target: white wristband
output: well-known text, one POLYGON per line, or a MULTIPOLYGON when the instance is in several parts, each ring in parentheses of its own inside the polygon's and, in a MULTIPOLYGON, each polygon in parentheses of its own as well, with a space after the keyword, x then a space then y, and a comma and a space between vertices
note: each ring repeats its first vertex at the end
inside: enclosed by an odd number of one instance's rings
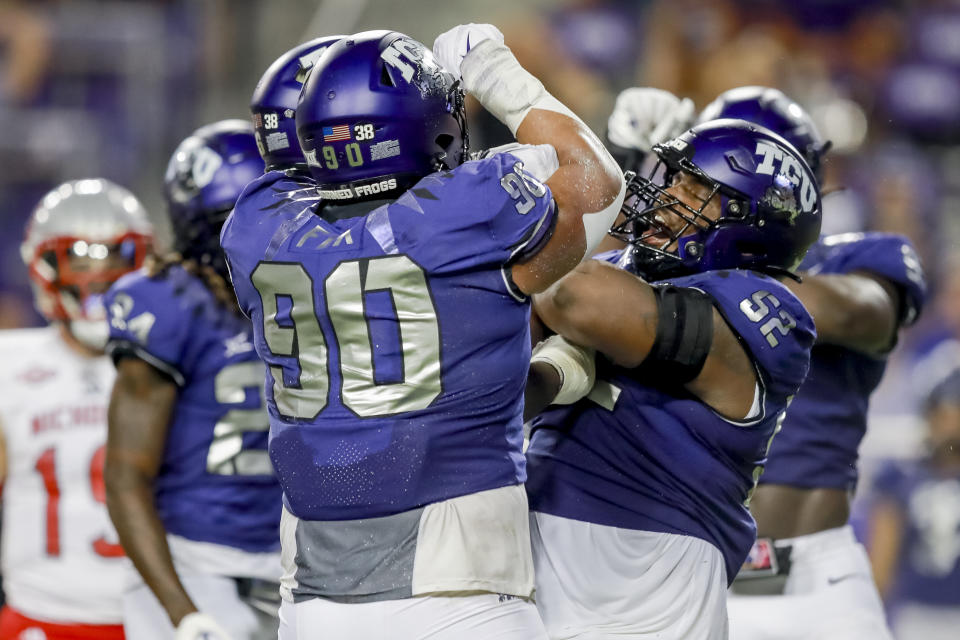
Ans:
POLYGON ((573 403, 587 395, 593 387, 595 379, 595 350, 573 344, 558 335, 554 335, 537 345, 530 362, 545 362, 557 371, 561 379, 561 387, 552 403, 565 405, 573 403))
POLYGON ((464 87, 468 93, 473 94, 488 111, 507 126, 514 135, 528 112, 534 108, 549 110, 566 115, 579 121, 576 115, 545 90, 541 82, 521 66, 507 46, 492 39, 486 39, 470 49, 460 64, 464 87))

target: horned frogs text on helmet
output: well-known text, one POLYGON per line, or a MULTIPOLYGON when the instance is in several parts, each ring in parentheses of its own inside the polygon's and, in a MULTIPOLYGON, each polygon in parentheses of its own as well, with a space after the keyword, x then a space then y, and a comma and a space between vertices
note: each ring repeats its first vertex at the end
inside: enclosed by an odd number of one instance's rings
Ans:
POLYGON ((286 52, 271 64, 258 82, 253 94, 250 107, 257 144, 268 171, 295 168, 306 170, 306 162, 297 139, 295 114, 300 92, 308 74, 314 64, 327 47, 339 40, 341 36, 330 36, 313 39, 286 52))
POLYGON ((174 233, 174 249, 184 257, 212 267, 223 276, 227 278, 226 267, 219 241, 220 229, 246 185, 264 172, 264 163, 257 148, 251 124, 245 120, 231 119, 208 124, 196 130, 179 144, 171 157, 165 174, 164 193, 174 233))
POLYGON ((454 168, 467 159, 468 146, 463 92, 450 74, 441 68, 429 48, 403 34, 389 31, 369 31, 342 38, 328 48, 314 66, 303 88, 296 112, 297 133, 311 173, 320 186, 321 196, 328 200, 354 200, 406 189, 425 175, 444 168, 454 168))
POLYGON ((130 191, 105 179, 83 179, 64 183, 47 193, 32 213, 21 248, 21 256, 28 268, 38 310, 50 321, 66 322, 74 337, 93 348, 102 349, 107 337, 106 314, 102 304, 102 296, 113 282, 125 274, 140 267, 152 246, 153 228, 141 203, 130 191))
POLYGON ((795 148, 775 133, 742 120, 724 119, 702 124, 653 149, 660 161, 647 178, 628 173, 627 197, 622 211, 627 220, 610 232, 633 245, 632 256, 639 273, 651 280, 711 270, 737 268, 787 270, 795 268, 819 234, 821 219, 821 203, 818 183, 807 163, 795 148), (710 193, 696 208, 689 206, 667 191, 677 172, 685 172, 709 188, 710 193), (719 198, 720 218, 712 221, 702 213, 714 198, 719 198), (668 215, 680 216, 685 223, 673 231, 665 221, 668 215))

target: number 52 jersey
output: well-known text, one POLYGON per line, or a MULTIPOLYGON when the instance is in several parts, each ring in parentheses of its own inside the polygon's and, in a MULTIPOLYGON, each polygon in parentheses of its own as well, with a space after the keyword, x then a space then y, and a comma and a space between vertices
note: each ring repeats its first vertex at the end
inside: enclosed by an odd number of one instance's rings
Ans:
POLYGON ((551 233, 555 215, 551 192, 526 172, 513 154, 500 154, 427 176, 399 198, 356 217, 326 221, 316 190, 309 183, 290 180, 280 173, 269 173, 247 187, 220 236, 241 307, 253 320, 256 348, 268 366, 266 386, 271 421, 270 454, 291 513, 306 520, 349 520, 391 515, 451 498, 521 483, 526 479, 522 450, 522 397, 529 361, 529 303, 510 281, 509 265, 536 252, 551 233))
POLYGON ((535 418, 528 456, 531 476, 527 484, 531 510, 567 518, 621 528, 697 537, 715 546, 724 556, 727 577, 731 582, 754 541, 757 529, 746 505, 765 462, 768 447, 789 411, 787 406, 806 375, 815 334, 812 318, 796 297, 776 279, 750 270, 709 271, 662 282, 675 286, 698 289, 708 295, 753 362, 759 382, 755 411, 750 419, 738 420, 723 417, 680 385, 665 383, 654 367, 621 368, 604 359, 598 362, 597 383, 587 398, 567 407, 554 407, 535 418))

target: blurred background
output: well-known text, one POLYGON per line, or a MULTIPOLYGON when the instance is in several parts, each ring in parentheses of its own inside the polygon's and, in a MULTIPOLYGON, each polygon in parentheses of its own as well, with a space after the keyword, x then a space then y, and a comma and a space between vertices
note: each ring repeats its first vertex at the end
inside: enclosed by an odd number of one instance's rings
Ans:
MULTIPOLYGON (((922 320, 902 336, 880 391, 875 393, 857 504, 859 531, 868 543, 876 472, 886 460, 919 458, 924 452, 926 427, 920 408, 929 387, 960 359, 960 2, 928 0, 709 0, 569 0, 403 0, 143 0, 135 1, 54 0, 0 1, 0 271, 0 328, 39 325, 17 248, 30 210, 48 189, 65 180, 102 175, 134 190, 165 230, 160 194, 164 165, 177 142, 201 124, 226 117, 247 117, 248 100, 260 75, 275 58, 295 44, 317 36, 384 28, 400 30, 430 45, 437 34, 460 22, 491 22, 499 26, 521 63, 600 134, 618 91, 631 86, 656 86, 693 99, 701 109, 725 88, 753 84, 778 87, 807 108, 834 149, 826 165, 825 232, 880 230, 904 233, 916 244, 931 285, 931 297, 922 320)), ((936 519, 942 571, 960 572, 960 495, 931 502, 925 517, 936 519)), ((475 149, 505 142, 510 134, 473 104, 471 134, 475 149)), ((890 612, 910 597, 892 575, 886 589, 890 612)), ((946 602, 960 610, 959 587, 946 602)))

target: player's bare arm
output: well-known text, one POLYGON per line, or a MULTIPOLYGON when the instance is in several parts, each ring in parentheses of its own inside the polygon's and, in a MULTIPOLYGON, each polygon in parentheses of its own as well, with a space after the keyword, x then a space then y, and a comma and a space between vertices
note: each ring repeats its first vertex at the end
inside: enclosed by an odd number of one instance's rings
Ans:
POLYGON ((805 275, 802 282, 790 281, 784 283, 802 302, 814 318, 817 330, 817 342, 845 347, 866 354, 882 354, 889 350, 894 343, 898 326, 899 293, 896 288, 884 279, 868 273, 805 275))
MULTIPOLYGON (((646 360, 654 346, 659 320, 658 302, 653 287, 635 276, 606 263, 592 260, 581 264, 547 291, 534 297, 534 305, 541 318, 549 327, 575 343, 596 349, 619 366, 636 367, 646 360)), ((713 337, 709 352, 698 375, 686 384, 686 388, 722 415, 736 419, 747 416, 753 403, 757 381, 756 373, 745 350, 717 310, 713 308, 713 337)))
POLYGON ((517 132, 519 142, 530 144, 549 143, 556 149, 560 166, 546 183, 550 188, 558 210, 556 227, 551 238, 540 252, 525 263, 514 265, 512 275, 517 286, 527 293, 541 291, 572 268, 583 258, 589 240, 585 231, 585 216, 599 216, 602 211, 622 200, 623 175, 599 140, 581 121, 562 114, 541 109, 533 109, 524 120, 517 132))
POLYGON ((485 108, 507 126, 519 142, 532 145, 549 144, 556 151, 558 167, 546 183, 550 187, 557 209, 556 226, 549 241, 533 258, 512 267, 513 282, 526 294, 544 290, 591 252, 604 236, 620 208, 625 190, 622 173, 602 143, 578 117, 546 91, 540 81, 523 69, 503 42, 503 35, 492 25, 460 25, 439 36, 434 45, 434 53, 446 69, 462 77, 465 90, 476 97, 485 108))
POLYGON ((903 517, 897 505, 890 501, 881 499, 873 508, 870 517, 870 557, 874 580, 881 597, 888 596, 895 575, 901 547, 903 533, 906 527, 903 517))
POLYGON ((182 618, 196 609, 177 577, 165 535, 154 504, 153 484, 162 459, 168 427, 177 396, 177 387, 170 379, 142 360, 128 357, 119 361, 117 376, 108 411, 109 427, 104 475, 108 510, 125 551, 167 612, 176 627, 182 618))

